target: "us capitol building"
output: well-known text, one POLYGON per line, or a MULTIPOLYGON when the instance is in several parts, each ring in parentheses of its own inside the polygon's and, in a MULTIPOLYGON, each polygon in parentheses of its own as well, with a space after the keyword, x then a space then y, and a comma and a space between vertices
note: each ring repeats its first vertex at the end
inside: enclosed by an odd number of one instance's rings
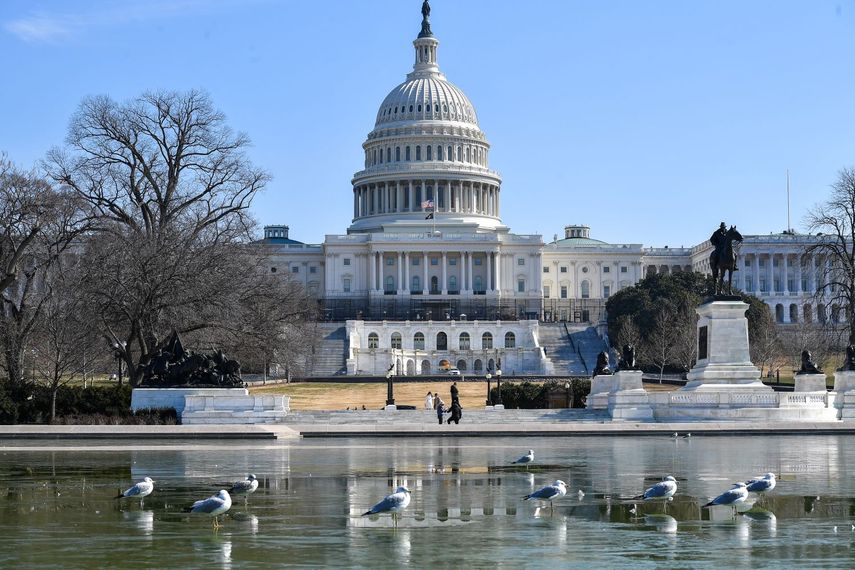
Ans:
MULTIPOLYGON (((346 372, 383 374, 392 362, 400 374, 423 374, 450 366, 477 373, 502 368, 520 373, 563 373, 544 349, 544 328, 567 324, 569 331, 600 325, 606 298, 650 274, 690 271, 710 272, 708 259, 712 247, 706 239, 692 248, 652 248, 637 244, 610 244, 594 239, 587 225, 569 225, 548 244, 541 235, 514 234, 501 220, 501 175, 490 166, 490 144, 480 127, 474 105, 461 90, 446 79, 438 64, 438 42, 430 27, 430 6, 424 1, 421 31, 413 42, 415 64, 403 83, 393 88, 380 105, 373 129, 363 144, 365 165, 352 178, 353 219, 345 235, 327 235, 322 244, 305 244, 289 238, 288 226, 266 226, 263 242, 270 252, 271 272, 289 272, 319 298, 324 321, 346 323, 346 372)), ((803 257, 802 250, 812 237, 788 231, 780 234, 745 236, 733 285, 766 300, 780 324, 838 318, 838 309, 815 301, 818 269, 825 260, 803 257)))

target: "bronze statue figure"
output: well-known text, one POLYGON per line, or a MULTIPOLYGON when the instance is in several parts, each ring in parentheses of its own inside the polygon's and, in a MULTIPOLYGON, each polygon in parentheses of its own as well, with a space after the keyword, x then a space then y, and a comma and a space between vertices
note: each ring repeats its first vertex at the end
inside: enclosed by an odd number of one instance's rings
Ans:
POLYGON ((424 0, 422 6, 421 11, 423 18, 421 31, 418 36, 419 38, 426 37, 432 37, 433 35, 430 27, 430 23, 429 19, 431 11, 431 8, 428 0, 424 0))
POLYGON ((227 358, 221 350, 211 354, 203 354, 186 351, 177 332, 173 332, 169 339, 146 364, 142 365, 142 374, 141 387, 211 386, 216 387, 244 387, 240 372, 240 363, 236 360, 227 358))
POLYGON ((593 377, 600 375, 611 375, 612 373, 609 367, 609 357, 607 351, 603 351, 598 354, 596 366, 593 372, 593 377))
POLYGON ((813 362, 811 353, 807 350, 803 350, 801 357, 801 367, 797 374, 823 374, 823 371, 813 362))
POLYGON ((715 295, 732 295, 732 273, 737 270, 737 256, 733 246, 734 242, 741 243, 744 237, 732 226, 727 230, 725 223, 721 221, 720 228, 713 233, 709 241, 715 247, 710 256, 709 261, 715 284, 715 295), (725 272, 727 272, 727 281, 726 288, 724 282, 725 272))
POLYGON ((623 346, 621 357, 618 364, 618 370, 636 370, 636 350, 633 344, 629 343, 623 346))

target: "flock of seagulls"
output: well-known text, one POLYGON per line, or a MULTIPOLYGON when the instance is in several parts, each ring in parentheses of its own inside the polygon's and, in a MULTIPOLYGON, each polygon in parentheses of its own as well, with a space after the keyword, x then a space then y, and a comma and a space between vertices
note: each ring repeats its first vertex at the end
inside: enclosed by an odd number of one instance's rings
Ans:
MULTIPOLYGON (((259 483, 257 477, 253 474, 249 474, 245 480, 235 482, 230 489, 231 493, 227 490, 223 489, 208 498, 195 501, 192 506, 185 508, 182 512, 212 516, 212 523, 215 528, 220 527, 218 516, 230 510, 232 503, 231 494, 241 494, 247 497, 257 490, 259 483)), ((153 492, 155 482, 149 476, 126 490, 118 494, 117 499, 130 498, 139 498, 142 507, 144 498, 153 492)))
MULTIPOLYGON (((763 494, 775 488, 776 480, 774 473, 767 473, 763 476, 737 483, 729 490, 721 494, 706 504, 702 508, 723 505, 733 506, 746 500, 750 493, 763 494)), ((411 502, 411 491, 402 485, 393 493, 387 496, 367 511, 362 516, 391 513, 395 528, 401 513, 411 502)), ((672 501, 678 486, 675 477, 668 475, 660 482, 646 489, 643 494, 632 499, 645 501, 662 500, 668 502, 672 501)), ((561 480, 557 480, 521 498, 526 501, 534 500, 549 503, 551 513, 554 509, 554 501, 567 495, 567 484, 561 480)), ((534 462, 534 451, 528 449, 528 453, 511 462, 511 464, 528 466, 534 462)), ((629 512, 633 515, 637 514, 637 505, 633 504, 629 512)), ((576 493, 580 501, 584 498, 585 494, 581 489, 576 493)))

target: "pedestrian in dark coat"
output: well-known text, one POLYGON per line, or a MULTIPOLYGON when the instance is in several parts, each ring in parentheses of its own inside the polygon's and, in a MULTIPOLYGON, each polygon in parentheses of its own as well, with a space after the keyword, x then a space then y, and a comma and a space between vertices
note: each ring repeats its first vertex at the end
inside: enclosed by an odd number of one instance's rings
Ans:
POLYGON ((462 408, 459 402, 459 400, 455 400, 451 405, 450 409, 451 413, 450 417, 447 422, 449 425, 453 422, 458 425, 462 415, 462 408))
POLYGON ((437 398, 436 407, 436 411, 439 425, 443 424, 443 418, 445 411, 444 402, 439 398, 437 398))
POLYGON ((454 402, 459 400, 459 393, 456 382, 454 382, 451 387, 451 398, 452 404, 453 406, 454 402))

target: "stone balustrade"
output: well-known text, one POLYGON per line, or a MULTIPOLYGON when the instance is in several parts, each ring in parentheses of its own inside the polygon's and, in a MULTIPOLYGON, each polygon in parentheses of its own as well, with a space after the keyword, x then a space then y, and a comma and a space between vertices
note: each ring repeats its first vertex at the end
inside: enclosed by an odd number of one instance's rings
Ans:
POLYGON ((182 416, 182 423, 186 425, 193 424, 246 424, 279 423, 283 422, 289 410, 290 397, 280 395, 245 395, 187 395, 185 399, 184 410, 182 416))

